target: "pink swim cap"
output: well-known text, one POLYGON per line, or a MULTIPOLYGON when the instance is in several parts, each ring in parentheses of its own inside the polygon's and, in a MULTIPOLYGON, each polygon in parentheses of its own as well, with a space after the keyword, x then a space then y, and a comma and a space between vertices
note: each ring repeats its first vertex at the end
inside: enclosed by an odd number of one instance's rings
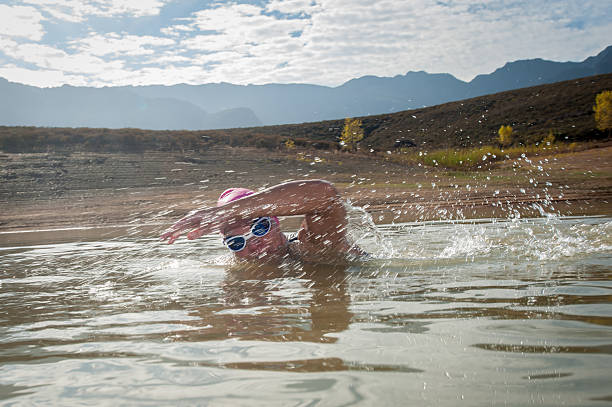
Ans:
MULTIPOLYGON (((230 188, 221 193, 218 199, 217 206, 222 206, 231 202, 238 199, 248 196, 254 193, 254 191, 249 189, 243 188, 230 188)), ((270 217, 278 224, 280 224, 278 218, 274 216, 270 217)))
POLYGON ((251 190, 244 188, 229 188, 222 193, 218 199, 217 206, 221 206, 226 204, 230 202, 252 194, 255 192, 251 190))

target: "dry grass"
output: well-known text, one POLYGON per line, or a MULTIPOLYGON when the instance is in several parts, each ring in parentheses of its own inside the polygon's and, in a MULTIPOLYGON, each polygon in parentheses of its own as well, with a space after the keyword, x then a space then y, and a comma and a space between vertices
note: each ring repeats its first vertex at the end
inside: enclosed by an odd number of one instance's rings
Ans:
POLYGON ((478 148, 464 149, 443 149, 431 151, 407 152, 402 152, 391 155, 390 159, 396 162, 414 165, 421 165, 459 170, 478 169, 487 167, 492 163, 513 158, 536 155, 548 155, 581 151, 588 148, 587 143, 565 143, 544 142, 525 146, 521 145, 502 148, 495 146, 483 146, 478 148))

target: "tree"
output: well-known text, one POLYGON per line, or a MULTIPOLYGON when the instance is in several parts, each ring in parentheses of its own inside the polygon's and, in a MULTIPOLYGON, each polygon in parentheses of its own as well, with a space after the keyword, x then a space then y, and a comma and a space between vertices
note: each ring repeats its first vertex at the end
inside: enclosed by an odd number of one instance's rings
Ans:
POLYGON ((612 129, 612 91, 603 91, 596 96, 596 103, 593 109, 595 113, 595 120, 597 124, 597 128, 602 131, 606 131, 606 129, 609 133, 612 129))
POLYGON ((340 144, 344 147, 349 148, 353 151, 355 151, 358 142, 364 138, 364 133, 361 127, 362 123, 360 119, 356 119, 346 118, 344 128, 341 135, 340 140, 340 144))
POLYGON ((508 146, 512 143, 513 139, 512 135, 513 129, 510 125, 502 125, 498 131, 499 139, 499 143, 503 146, 508 146))
POLYGON ((295 143, 292 139, 287 139, 284 144, 286 149, 291 150, 295 149, 296 148, 295 143))

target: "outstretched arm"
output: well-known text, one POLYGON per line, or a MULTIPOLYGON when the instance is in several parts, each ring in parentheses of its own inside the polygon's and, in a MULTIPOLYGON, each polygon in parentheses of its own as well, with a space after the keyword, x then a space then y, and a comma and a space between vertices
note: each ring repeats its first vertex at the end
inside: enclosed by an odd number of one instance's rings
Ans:
POLYGON ((206 234, 222 231, 226 227, 246 219, 267 216, 282 216, 305 215, 305 232, 311 238, 329 244, 344 243, 346 224, 346 213, 338 193, 331 183, 321 180, 307 180, 283 183, 231 202, 225 205, 193 211, 178 221, 161 236, 162 240, 167 240, 170 244, 187 231, 187 239, 194 239, 206 234))

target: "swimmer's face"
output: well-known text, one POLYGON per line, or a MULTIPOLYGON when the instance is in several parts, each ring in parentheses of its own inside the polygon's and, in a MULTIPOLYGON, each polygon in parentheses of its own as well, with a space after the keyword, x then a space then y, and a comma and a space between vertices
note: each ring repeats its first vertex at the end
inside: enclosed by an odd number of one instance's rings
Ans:
MULTIPOLYGON (((277 223, 271 219, 269 232, 263 236, 258 237, 254 236, 248 239, 244 248, 239 251, 231 251, 239 259, 253 261, 264 261, 282 257, 287 251, 287 242, 286 238, 282 233, 277 223)), ((227 226, 223 231, 224 238, 235 236, 243 236, 249 233, 253 224, 253 220, 245 220, 245 221, 227 226)))

